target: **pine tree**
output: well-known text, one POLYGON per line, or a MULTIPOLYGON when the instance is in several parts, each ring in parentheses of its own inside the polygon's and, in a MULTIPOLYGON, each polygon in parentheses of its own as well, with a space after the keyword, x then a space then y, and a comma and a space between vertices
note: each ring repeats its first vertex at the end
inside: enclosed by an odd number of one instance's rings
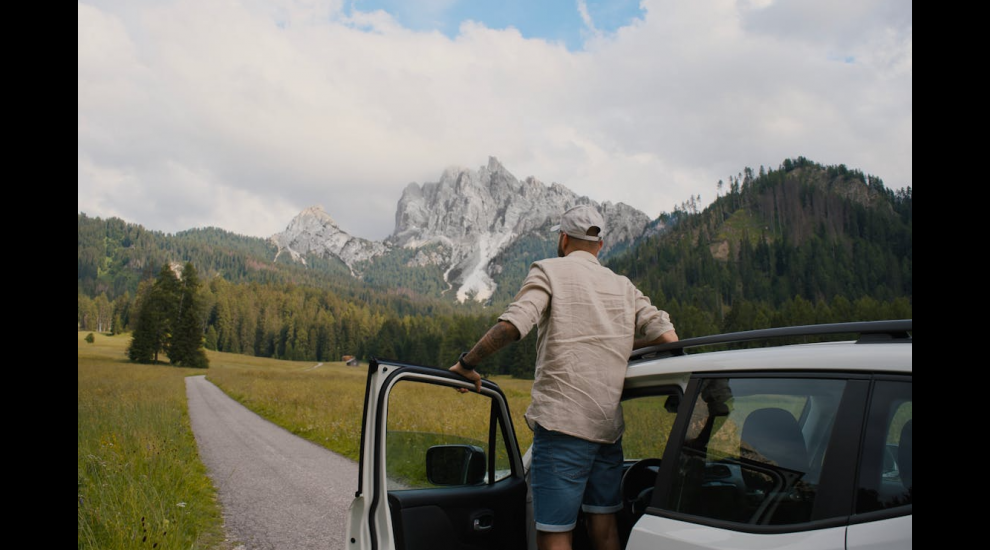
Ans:
POLYGON ((218 338, 217 332, 213 325, 209 325, 206 332, 205 340, 204 344, 205 348, 213 350, 217 350, 217 346, 218 338))
POLYGON ((133 361, 141 363, 158 363, 159 352, 167 352, 173 322, 177 308, 178 288, 178 278, 167 263, 160 270, 158 277, 145 293, 138 307, 138 318, 132 341, 128 349, 128 356, 133 361))
POLYGON ((202 305, 198 298, 198 290, 200 285, 197 273, 192 263, 188 261, 183 268, 181 280, 178 285, 178 300, 173 332, 168 343, 168 353, 171 363, 180 366, 199 368, 208 368, 208 362, 204 349, 204 335, 202 317, 202 305))

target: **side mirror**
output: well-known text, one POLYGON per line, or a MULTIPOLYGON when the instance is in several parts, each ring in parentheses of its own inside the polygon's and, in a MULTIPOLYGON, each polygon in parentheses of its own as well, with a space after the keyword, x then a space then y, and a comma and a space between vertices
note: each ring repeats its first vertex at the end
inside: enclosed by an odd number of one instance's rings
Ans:
POLYGON ((664 402, 664 406, 665 410, 669 413, 676 413, 680 404, 681 400, 679 394, 673 394, 668 396, 664 402))
POLYGON ((428 448, 426 457, 427 480, 434 485, 475 485, 483 482, 486 474, 486 460, 484 451, 479 446, 469 445, 439 445, 428 448))

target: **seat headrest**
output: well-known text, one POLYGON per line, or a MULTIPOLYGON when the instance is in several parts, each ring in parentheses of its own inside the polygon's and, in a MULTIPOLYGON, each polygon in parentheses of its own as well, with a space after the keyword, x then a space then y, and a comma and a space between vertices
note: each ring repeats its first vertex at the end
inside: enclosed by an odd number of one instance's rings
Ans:
POLYGON ((741 446, 747 445, 768 461, 776 464, 781 467, 803 472, 808 470, 807 448, 800 427, 792 414, 780 408, 764 408, 753 411, 746 419, 742 429, 741 446))

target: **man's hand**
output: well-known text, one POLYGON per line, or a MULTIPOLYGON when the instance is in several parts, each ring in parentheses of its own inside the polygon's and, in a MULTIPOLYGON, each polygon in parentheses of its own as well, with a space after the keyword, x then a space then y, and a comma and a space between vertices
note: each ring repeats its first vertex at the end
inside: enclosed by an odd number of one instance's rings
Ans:
MULTIPOLYGON (((450 371, 463 377, 475 383, 476 391, 480 393, 481 387, 481 375, 474 370, 463 369, 459 361, 454 366, 450 367, 450 371)), ((463 393, 469 390, 463 388, 458 388, 459 392, 463 393)))
MULTIPOLYGON (((486 358, 492 355, 507 344, 520 339, 521 335, 512 323, 500 320, 494 324, 469 352, 470 357, 464 357, 477 366, 486 358)), ((481 392, 481 375, 474 370, 465 369, 459 361, 449 370, 475 383, 476 391, 481 392)), ((469 391, 465 388, 457 388, 462 393, 469 391)))

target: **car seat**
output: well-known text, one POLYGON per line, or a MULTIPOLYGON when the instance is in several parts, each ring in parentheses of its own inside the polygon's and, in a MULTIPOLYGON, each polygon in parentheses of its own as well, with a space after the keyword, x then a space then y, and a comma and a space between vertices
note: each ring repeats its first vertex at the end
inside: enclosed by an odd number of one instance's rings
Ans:
POLYGON ((740 457, 748 459, 750 466, 743 467, 743 479, 757 507, 750 521, 763 524, 788 524, 809 520, 813 494, 808 492, 808 484, 800 480, 808 471, 808 451, 801 429, 793 415, 784 409, 776 408, 764 408, 753 411, 746 419, 742 428, 740 447, 740 457))

